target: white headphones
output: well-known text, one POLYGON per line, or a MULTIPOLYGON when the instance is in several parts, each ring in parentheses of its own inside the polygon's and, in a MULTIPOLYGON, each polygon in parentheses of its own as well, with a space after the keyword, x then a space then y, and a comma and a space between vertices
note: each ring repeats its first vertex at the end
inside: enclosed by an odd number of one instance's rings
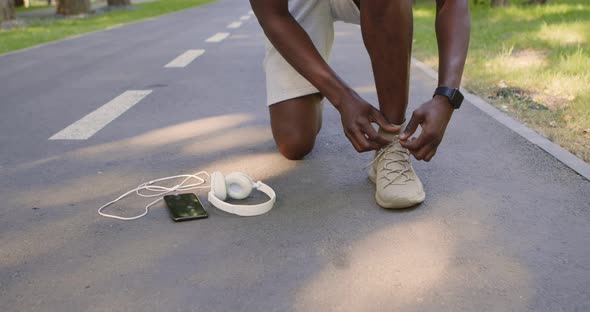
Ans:
POLYGON ((254 183, 250 177, 243 173, 237 172, 232 173, 224 177, 220 172, 216 171, 211 175, 210 186, 206 185, 206 180, 209 176, 208 172, 202 171, 194 174, 184 174, 168 177, 161 178, 143 183, 136 188, 125 193, 113 200, 102 206, 98 209, 98 213, 102 216, 126 221, 138 219, 146 215, 150 207, 162 200, 162 196, 172 192, 181 192, 196 189, 207 188, 211 189, 208 195, 209 202, 216 207, 223 211, 241 216, 255 216, 263 214, 271 210, 276 200, 276 194, 269 186, 259 181, 254 183), (115 203, 132 193, 136 193, 140 197, 159 197, 144 208, 144 212, 139 215, 128 217, 124 217, 102 212, 105 208, 115 203), (234 205, 224 202, 228 197, 236 199, 243 199, 249 196, 253 189, 257 189, 271 198, 263 204, 249 205, 234 205), (181 179, 184 179, 179 183, 171 187, 158 185, 159 182, 181 179), (188 182, 192 180, 197 181, 193 183, 188 182))
POLYGON ((254 183, 252 179, 246 174, 239 172, 233 172, 225 176, 219 171, 216 171, 211 174, 210 184, 211 188, 208 194, 208 199, 210 203, 219 209, 229 213, 241 216, 256 216, 266 213, 272 209, 276 199, 276 195, 273 189, 260 181, 254 183), (270 199, 264 203, 252 205, 235 205, 225 202, 226 198, 241 199, 245 199, 250 195, 253 189, 259 190, 268 196, 270 199))

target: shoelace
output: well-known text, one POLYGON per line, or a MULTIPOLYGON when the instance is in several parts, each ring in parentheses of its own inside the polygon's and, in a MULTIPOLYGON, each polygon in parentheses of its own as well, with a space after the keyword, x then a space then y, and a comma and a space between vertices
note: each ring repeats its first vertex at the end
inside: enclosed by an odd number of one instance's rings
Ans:
POLYGON ((387 161, 382 167, 381 171, 387 171, 381 179, 385 179, 390 182, 383 187, 385 188, 391 185, 405 185, 407 182, 415 180, 406 174, 411 170, 409 162, 410 156, 408 151, 404 149, 401 150, 394 147, 395 144, 399 143, 399 139, 396 139, 387 146, 381 149, 377 154, 374 160, 369 163, 365 168, 367 168, 372 165, 376 162, 380 162, 382 160, 387 161), (404 168, 396 169, 392 169, 388 168, 388 166, 395 163, 400 164, 404 168), (386 158, 390 155, 397 155, 401 156, 401 159, 386 158), (396 182, 396 180, 403 176, 406 180, 396 182), (396 174, 393 178, 389 175, 396 174))

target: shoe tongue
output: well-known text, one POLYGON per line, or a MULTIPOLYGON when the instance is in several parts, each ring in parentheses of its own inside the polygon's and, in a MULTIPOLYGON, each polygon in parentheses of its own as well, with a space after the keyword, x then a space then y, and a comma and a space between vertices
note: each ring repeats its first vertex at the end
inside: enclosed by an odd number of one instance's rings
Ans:
POLYGON ((379 127, 378 133, 388 139, 392 141, 394 141, 401 132, 405 131, 408 121, 406 118, 405 122, 400 125, 392 124, 392 125, 401 127, 400 128, 400 131, 395 133, 386 132, 380 128, 379 127))

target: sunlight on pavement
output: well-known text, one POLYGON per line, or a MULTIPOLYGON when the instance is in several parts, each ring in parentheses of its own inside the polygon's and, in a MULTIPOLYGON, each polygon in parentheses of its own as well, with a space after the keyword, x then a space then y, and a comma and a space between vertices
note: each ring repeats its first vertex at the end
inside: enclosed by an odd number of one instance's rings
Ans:
POLYGON ((425 221, 394 228, 385 228, 373 233, 350 246, 343 259, 326 267, 305 287, 300 291, 296 306, 298 311, 309 311, 311 307, 330 307, 340 311, 365 311, 388 307, 395 311, 417 300, 442 278, 446 271, 455 246, 450 234, 442 225, 431 221, 425 221))
MULTIPOLYGON (((68 241, 87 235, 88 223, 100 218, 96 213, 97 205, 125 191, 121 189, 112 190, 122 185, 128 185, 130 189, 142 182, 143 177, 113 170, 112 172, 90 175, 24 191, 16 195, 18 202, 10 203, 10 206, 26 209, 35 206, 42 206, 44 211, 50 211, 56 219, 42 224, 32 223, 23 228, 3 231, 0 244, 11 252, 0 259, 0 269, 5 269, 21 264, 26 260, 32 262, 37 259, 55 257, 59 250, 67 249, 68 241), (15 237, 28 237, 24 239, 15 239, 15 237), (43 199, 42 203, 37 199, 43 199)), ((75 264, 79 267, 78 273, 66 274, 48 272, 36 274, 38 287, 47 287, 86 278, 90 280, 98 272, 111 274, 113 271, 131 273, 154 264, 154 258, 166 253, 164 249, 171 248, 166 237, 160 245, 154 238, 150 238, 150 243, 146 245, 143 240, 128 240, 108 247, 104 255, 92 258, 91 262, 75 264), (105 263, 116 261, 113 268, 92 269, 93 262, 105 263), (146 252, 146 247, 152 250, 146 252)), ((252 174, 253 178, 264 180, 284 174, 297 166, 298 162, 288 161, 276 152, 255 154, 237 155, 224 158, 200 168, 186 168, 187 172, 202 170, 220 170, 225 172, 242 171, 252 174)), ((143 210, 145 199, 129 198, 109 209, 123 215, 134 215, 143 210)), ((118 222, 106 222, 106 231, 111 231, 112 226, 124 223, 118 222)), ((152 210, 161 209, 157 204, 152 210)), ((15 284, 11 291, 19 287, 15 284)))
MULTIPOLYGON (((131 187, 139 184, 140 176, 133 176, 128 173, 124 174, 117 172, 109 172, 107 173, 89 175, 38 187, 34 187, 15 194, 14 200, 7 203, 7 207, 16 207, 29 210, 33 207, 40 207, 45 219, 50 218, 46 215, 53 216, 52 221, 43 223, 31 222, 23 227, 8 231, 4 229, 0 238, 1 247, 12 252, 0 258, 0 268, 18 264, 26 259, 31 260, 64 246, 70 240, 80 236, 84 228, 76 225, 85 224, 95 218, 96 209, 93 204, 98 199, 106 198, 117 195, 123 190, 112 190, 113 181, 117 181, 117 184, 126 184, 131 187), (19 237, 27 239, 15 239, 19 237)), ((134 214, 143 209, 139 204, 136 208, 126 209, 124 213, 134 214)))
MULTIPOLYGON (((131 168, 120 171, 117 166, 111 167, 107 166, 105 172, 85 172, 73 178, 66 172, 59 173, 56 177, 59 182, 50 184, 34 183, 13 196, 14 201, 5 204, 9 207, 20 207, 17 209, 31 209, 31 207, 43 207, 43 213, 49 213, 53 216, 59 216, 58 220, 42 224, 32 223, 24 228, 4 231, 0 241, 3 247, 13 252, 0 260, 0 269, 21 263, 25 259, 34 259, 59 248, 63 248, 67 240, 79 236, 84 227, 73 227, 67 225, 84 224, 97 217, 96 212, 98 204, 127 190, 118 188, 125 186, 133 188, 146 180, 146 172, 131 168), (13 239, 26 232, 26 237, 39 239, 18 240, 13 239), (61 233, 57 237, 52 233, 61 233)), ((84 148, 20 165, 10 170, 12 174, 25 174, 42 166, 50 166, 54 163, 94 162, 100 158, 101 162, 132 159, 141 153, 153 153, 164 146, 181 142, 180 153, 190 156, 208 154, 245 146, 252 146, 272 140, 272 135, 268 126, 253 126, 231 129, 254 119, 250 114, 233 114, 205 118, 155 130, 133 137, 109 143, 84 148)), ((265 179, 283 174, 294 168, 298 162, 289 162, 277 153, 259 153, 216 156, 214 163, 197 168, 186 168, 186 172, 195 172, 201 170, 221 170, 226 172, 240 170, 250 173, 257 179, 265 179)), ((130 199, 109 209, 123 215, 134 215, 143 210, 143 198, 138 201, 130 199)))
POLYGON ((268 126, 254 126, 250 127, 247 127, 235 129, 230 129, 223 133, 214 136, 206 137, 202 139, 183 146, 182 153, 189 155, 201 155, 238 147, 255 146, 262 143, 268 142, 272 140, 272 132, 268 126))
MULTIPOLYGON (((23 170, 28 170, 33 169, 51 162, 69 158, 79 159, 100 156, 105 157, 102 159, 123 159, 132 157, 136 157, 138 152, 147 152, 161 146, 188 140, 204 137, 205 141, 210 138, 205 136, 215 135, 227 129, 239 126, 244 123, 254 120, 254 116, 247 114, 228 114, 218 116, 205 118, 179 124, 155 130, 133 137, 112 142, 86 147, 73 151, 67 152, 62 155, 53 156, 17 165, 5 171, 13 173, 23 170)), ((257 142, 260 138, 256 138, 257 142)))
POLYGON ((3 250, 10 251, 3 254, 0 258, 0 270, 10 269, 13 266, 19 265, 27 261, 31 262, 33 259, 41 257, 54 250, 62 247, 66 244, 67 240, 74 239, 79 235, 78 231, 68 229, 69 225, 81 222, 79 215, 71 215, 50 223, 43 223, 29 224, 26 228, 10 231, 3 231, 0 241, 3 250), (60 233, 59 237, 54 236, 57 229, 60 233))
POLYGON ((265 180, 285 174, 297 167, 300 162, 288 160, 275 151, 270 153, 247 154, 239 155, 234 155, 214 162, 207 165, 203 170, 213 171, 214 170, 220 171, 227 173, 234 171, 239 171, 249 174, 252 178, 260 180, 265 180))
POLYGON ((215 132, 231 128, 252 120, 256 117, 252 115, 246 114, 228 114, 218 116, 205 118, 179 124, 151 131, 127 140, 126 144, 150 146, 166 144, 172 143, 201 136, 213 134, 215 132))
MULTIPOLYGON (((98 237, 104 236, 109 237, 113 240, 113 244, 93 244, 99 248, 92 253, 92 257, 75 257, 70 255, 72 251, 68 250, 68 242, 64 240, 60 245, 48 246, 44 251, 33 254, 27 254, 25 259, 32 263, 54 259, 67 258, 67 272, 62 268, 56 270, 41 266, 30 266, 28 274, 35 275, 35 282, 31 284, 27 279, 20 280, 12 284, 6 289, 7 293, 16 296, 26 290, 33 294, 45 291, 49 288, 62 289, 78 289, 82 291, 91 284, 93 293, 104 288, 110 287, 112 279, 124 276, 134 276, 146 274, 153 270, 158 270, 158 266, 162 266, 162 259, 167 255, 182 249, 178 244, 170 244, 170 237, 163 235, 154 235, 149 238, 149 243, 142 239, 116 241, 117 230, 113 234, 98 233, 98 237)), ((96 307, 107 306, 116 298, 117 302, 134 302, 139 298, 133 298, 136 291, 142 287, 141 283, 130 279, 127 284, 127 290, 117 294, 109 295, 108 301, 100 296, 88 299, 97 300, 90 305, 96 307)), ((110 310, 103 307, 102 309, 90 309, 86 311, 103 311, 110 310)), ((78 233, 71 239, 79 238, 81 233, 78 233)), ((24 263, 22 258, 18 263, 24 263)), ((78 232, 84 232, 80 228, 78 232)))
MULTIPOLYGON (((470 242, 493 241, 489 227, 482 224, 489 217, 475 214, 458 216, 450 226, 443 218, 432 218, 401 224, 395 224, 378 230, 345 247, 335 257, 331 251, 320 251, 329 262, 297 292, 294 306, 297 311, 316 311, 320 306, 330 310, 345 311, 421 311, 420 306, 425 305, 451 311, 475 311, 481 309, 497 311, 508 305, 516 311, 525 310, 531 297, 531 279, 525 267, 503 253, 502 248, 494 244, 470 245, 470 242), (470 252, 466 254, 463 248, 470 248, 470 252), (457 223, 466 225, 457 227, 457 223), (476 275, 477 281, 471 280, 476 275)), ((456 209, 456 205, 482 197, 474 191, 458 195, 456 199, 443 199, 434 205, 444 211, 456 209)))
POLYGON ((236 127, 254 119, 254 116, 246 114, 230 114, 211 117, 183 123, 155 130, 133 137, 114 142, 94 146, 68 153, 80 157, 95 157, 99 155, 103 155, 109 159, 118 159, 136 156, 138 152, 146 152, 162 146, 189 140, 195 140, 222 133, 233 127, 236 127))

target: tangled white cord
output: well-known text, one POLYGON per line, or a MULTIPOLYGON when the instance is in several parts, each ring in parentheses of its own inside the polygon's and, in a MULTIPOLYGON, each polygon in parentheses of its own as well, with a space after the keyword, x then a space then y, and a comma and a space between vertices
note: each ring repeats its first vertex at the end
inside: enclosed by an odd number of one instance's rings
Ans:
POLYGON ((136 188, 125 193, 108 203, 102 206, 98 209, 98 213, 102 216, 115 219, 127 221, 138 219, 144 216, 148 213, 150 207, 162 200, 164 195, 173 192, 179 192, 197 189, 209 188, 209 185, 205 185, 209 175, 206 171, 201 171, 194 174, 186 174, 167 177, 162 178, 143 183, 136 188), (123 217, 102 212, 107 207, 121 200, 133 192, 134 192, 139 196, 148 198, 155 197, 159 197, 159 198, 147 205, 144 212, 139 215, 131 217, 123 217), (156 185, 154 184, 164 181, 177 179, 184 178, 182 182, 171 187, 156 185), (189 184, 184 184, 193 179, 197 181, 197 182, 189 184), (141 193, 142 190, 153 193, 141 193))

